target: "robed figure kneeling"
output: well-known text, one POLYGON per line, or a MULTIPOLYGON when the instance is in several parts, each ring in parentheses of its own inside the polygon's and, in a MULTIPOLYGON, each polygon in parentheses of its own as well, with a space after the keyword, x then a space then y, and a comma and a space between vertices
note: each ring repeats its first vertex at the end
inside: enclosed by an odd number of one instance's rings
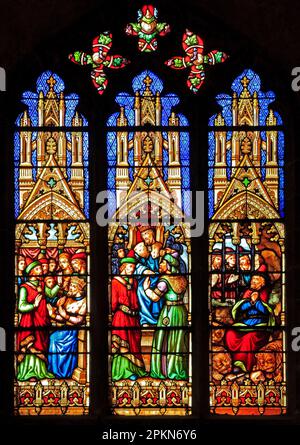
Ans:
POLYGON ((235 367, 234 372, 250 372, 255 364, 255 353, 268 343, 270 335, 269 327, 275 325, 275 320, 272 308, 268 304, 268 293, 266 287, 266 279, 263 274, 256 273, 251 277, 250 288, 245 291, 240 301, 235 304, 232 310, 232 316, 235 322, 225 335, 225 343, 228 349, 232 354, 235 367))

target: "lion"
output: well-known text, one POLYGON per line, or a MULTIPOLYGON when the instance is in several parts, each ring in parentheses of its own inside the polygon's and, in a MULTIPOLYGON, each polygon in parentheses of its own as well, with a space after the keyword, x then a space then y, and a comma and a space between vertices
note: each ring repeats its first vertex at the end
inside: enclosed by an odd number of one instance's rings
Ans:
POLYGON ((220 324, 215 322, 212 322, 212 327, 213 327, 211 331, 211 340, 213 345, 224 346, 224 341, 223 341, 225 334, 225 329, 220 326, 220 324))
POLYGON ((214 311, 213 318, 215 322, 221 325, 229 325, 233 324, 233 320, 231 314, 231 308, 227 307, 217 307, 214 311))
POLYGON ((256 384, 260 381, 273 380, 277 383, 282 382, 282 365, 283 361, 282 344, 282 340, 276 340, 269 343, 258 351, 255 355, 256 363, 250 376, 251 380, 256 384))
POLYGON ((226 375, 230 374, 232 370, 232 359, 230 353, 227 352, 226 349, 220 346, 215 346, 212 355, 212 377, 214 382, 216 383, 220 383, 220 381, 224 379, 226 375))

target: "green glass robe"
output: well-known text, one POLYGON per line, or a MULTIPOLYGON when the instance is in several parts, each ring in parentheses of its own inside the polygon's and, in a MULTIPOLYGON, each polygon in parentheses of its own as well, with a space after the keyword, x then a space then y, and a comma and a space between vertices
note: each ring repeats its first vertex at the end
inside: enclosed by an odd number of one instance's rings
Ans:
POLYGON ((158 319, 157 328, 153 338, 151 364, 151 376, 155 378, 163 379, 188 380, 188 333, 186 329, 188 325, 188 315, 186 307, 183 303, 183 298, 187 285, 186 277, 180 276, 170 276, 165 275, 160 279, 154 292, 161 296, 164 296, 165 302, 158 319))

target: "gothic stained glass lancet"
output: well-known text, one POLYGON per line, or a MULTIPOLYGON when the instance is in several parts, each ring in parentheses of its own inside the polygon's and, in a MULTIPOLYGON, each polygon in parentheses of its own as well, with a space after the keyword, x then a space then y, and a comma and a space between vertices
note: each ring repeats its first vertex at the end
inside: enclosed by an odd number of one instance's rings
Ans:
POLYGON ((215 414, 254 415, 277 415, 286 413, 286 342, 285 257, 284 192, 284 139, 281 116, 269 106, 276 99, 273 92, 262 93, 260 77, 251 70, 245 70, 232 84, 232 95, 222 94, 216 97, 221 111, 210 119, 209 140, 209 243, 209 298, 210 320, 210 410, 215 414))
POLYGON ((109 327, 110 349, 110 383, 112 412, 117 415, 187 415, 191 413, 191 332, 190 233, 185 218, 189 211, 189 204, 183 192, 190 188, 189 163, 189 136, 187 119, 175 110, 180 101, 175 94, 162 94, 163 83, 153 72, 145 71, 133 79, 133 95, 122 93, 117 96, 116 101, 120 109, 108 119, 107 147, 108 165, 109 214, 113 219, 109 227, 109 292, 110 306, 109 327))
POLYGON ((88 134, 86 130, 87 121, 77 110, 78 96, 74 94, 65 95, 63 81, 54 73, 46 71, 37 79, 37 92, 24 92, 22 100, 27 109, 17 118, 15 137, 15 215, 16 219, 15 234, 16 275, 15 279, 16 293, 15 320, 15 415, 80 415, 88 413, 89 405, 89 257, 90 251, 89 218, 88 134))

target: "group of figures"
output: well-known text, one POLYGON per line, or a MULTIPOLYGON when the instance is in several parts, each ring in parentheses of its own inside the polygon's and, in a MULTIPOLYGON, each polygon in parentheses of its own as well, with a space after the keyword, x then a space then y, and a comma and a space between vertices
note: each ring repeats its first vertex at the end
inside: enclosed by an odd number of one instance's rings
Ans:
POLYGON ((187 271, 186 248, 183 243, 179 241, 174 228, 164 237, 165 241, 157 240, 157 232, 155 228, 150 226, 139 226, 136 231, 136 240, 130 247, 126 236, 128 228, 120 227, 112 251, 112 270, 113 276, 111 286, 112 334, 112 380, 116 381, 127 378, 133 380, 148 375, 153 378, 164 379, 188 380, 188 312, 184 298, 188 287, 188 282, 185 275, 187 271), (141 345, 141 340, 146 331, 151 332, 152 344, 151 348, 150 371, 146 372, 141 345))
POLYGON ((86 253, 82 251, 59 252, 56 250, 54 258, 46 255, 50 252, 40 253, 35 257, 20 254, 18 258, 18 298, 17 307, 18 317, 17 350, 17 380, 22 381, 34 381, 49 378, 71 378, 74 371, 77 366, 78 338, 78 327, 84 325, 87 308, 86 283, 87 263, 86 253))
POLYGON ((245 250, 240 246, 235 250, 227 246, 224 250, 214 249, 211 256, 211 294, 212 316, 212 332, 211 336, 212 348, 212 377, 214 382, 218 383, 224 379, 230 381, 247 377, 255 384, 267 380, 282 381, 283 337, 280 329, 281 321, 281 284, 280 259, 274 250, 264 249, 255 253, 245 250))

